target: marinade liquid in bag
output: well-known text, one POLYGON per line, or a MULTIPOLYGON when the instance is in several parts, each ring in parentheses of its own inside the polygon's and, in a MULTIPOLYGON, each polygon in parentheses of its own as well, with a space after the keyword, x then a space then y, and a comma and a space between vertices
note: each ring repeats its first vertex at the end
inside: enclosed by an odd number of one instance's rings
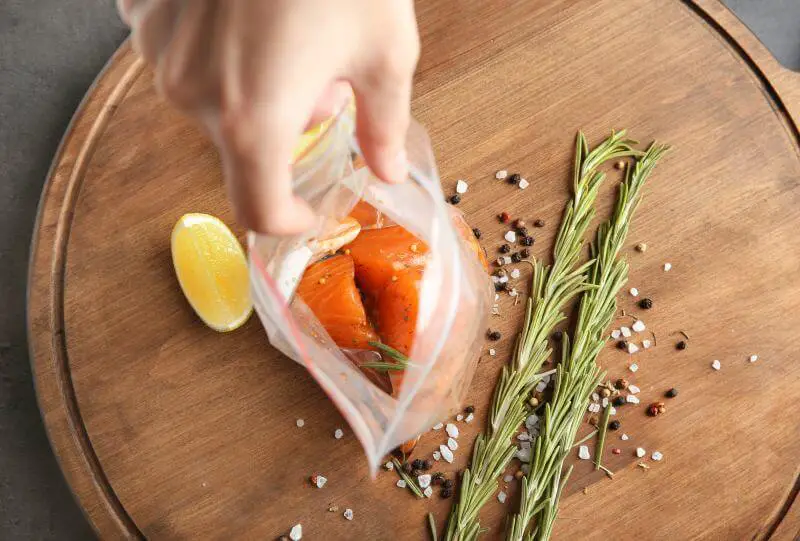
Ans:
POLYGON ((346 418, 365 449, 373 473, 388 452, 422 433, 454 411, 464 398, 480 353, 492 291, 486 272, 486 258, 460 213, 445 203, 427 133, 413 120, 407 138, 409 181, 393 186, 377 180, 363 163, 354 134, 353 108, 348 108, 308 134, 293 163, 294 190, 321 216, 317 229, 292 238, 251 234, 249 240, 251 294, 256 309, 272 345, 306 367, 346 418))

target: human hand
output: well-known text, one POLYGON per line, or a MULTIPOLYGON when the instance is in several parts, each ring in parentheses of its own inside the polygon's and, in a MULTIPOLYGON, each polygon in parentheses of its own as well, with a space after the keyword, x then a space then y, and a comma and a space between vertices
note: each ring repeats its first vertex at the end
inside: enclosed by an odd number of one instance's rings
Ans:
POLYGON ((220 150, 228 193, 241 223, 251 230, 273 234, 295 234, 311 227, 315 215, 308 205, 292 193, 290 163, 295 144, 305 129, 338 111, 353 91, 356 99, 356 133, 367 164, 378 177, 389 182, 400 182, 406 177, 404 149, 405 135, 408 128, 412 78, 420 51, 412 0, 117 0, 123 19, 131 26, 134 46, 155 69, 157 86, 167 99, 202 123, 220 150))

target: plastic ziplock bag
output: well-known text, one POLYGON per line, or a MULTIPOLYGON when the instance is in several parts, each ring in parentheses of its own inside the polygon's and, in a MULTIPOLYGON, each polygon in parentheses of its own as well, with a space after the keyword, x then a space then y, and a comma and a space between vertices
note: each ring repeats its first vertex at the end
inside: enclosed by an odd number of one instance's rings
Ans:
POLYGON ((464 398, 480 353, 492 291, 484 268, 464 240, 473 234, 459 213, 444 201, 428 136, 420 125, 412 121, 406 145, 410 181, 394 186, 375 179, 367 167, 358 167, 360 152, 353 134, 353 112, 351 107, 324 124, 317 139, 293 163, 294 192, 310 204, 320 217, 318 228, 296 237, 277 237, 249 234, 250 282, 254 305, 272 345, 291 358, 305 366, 345 417, 365 449, 371 470, 375 472, 385 455, 402 443, 414 439, 456 409, 464 398), (357 367, 352 352, 338 348, 312 312, 294 292, 306 267, 319 257, 327 234, 339 224, 362 199, 376 209, 384 221, 402 226, 429 247, 420 284, 416 330, 399 391, 388 393, 357 367))

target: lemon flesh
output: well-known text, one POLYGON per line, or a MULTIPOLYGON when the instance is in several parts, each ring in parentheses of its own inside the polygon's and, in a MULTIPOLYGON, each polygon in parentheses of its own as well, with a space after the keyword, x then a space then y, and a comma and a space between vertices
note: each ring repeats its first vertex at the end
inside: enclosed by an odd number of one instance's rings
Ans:
POLYGON ((252 302, 250 297, 247 261, 240 243, 227 226, 218 218, 205 214, 194 213, 182 216, 173 229, 171 237, 171 248, 173 263, 177 278, 185 296, 196 313, 208 326, 217 331, 224 332, 234 330, 246 322, 252 311, 252 302))

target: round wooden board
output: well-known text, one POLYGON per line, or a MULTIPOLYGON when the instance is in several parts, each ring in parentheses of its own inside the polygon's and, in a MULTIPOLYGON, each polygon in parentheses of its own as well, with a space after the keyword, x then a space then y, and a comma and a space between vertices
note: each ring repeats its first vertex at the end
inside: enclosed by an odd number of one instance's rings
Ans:
MULTIPOLYGON (((644 143, 658 137, 675 148, 653 176, 629 237, 630 284, 656 301, 644 316, 659 345, 637 357, 639 373, 626 371, 627 356, 611 347, 599 359, 612 377, 624 375, 641 387, 642 405, 619 411, 628 443, 611 433, 608 440, 625 451, 605 461, 617 474, 612 481, 592 471, 588 462, 577 463, 554 537, 562 539, 793 539, 800 531, 798 488, 800 373, 796 343, 800 319, 800 154, 796 119, 800 118, 800 77, 781 68, 749 32, 716 1, 539 1, 436 0, 418 3, 423 52, 416 84, 414 115, 430 129, 446 187, 463 177, 472 181, 462 207, 491 252, 503 234, 493 215, 500 211, 548 222, 538 235, 534 255, 547 258, 568 190, 574 133, 582 127, 594 144, 612 129, 625 127, 644 143), (681 391, 657 420, 644 416, 644 406, 674 385, 681 391), (523 192, 492 179, 499 168, 522 172, 532 186, 523 192), (632 453, 637 445, 666 456, 643 471, 632 453), (691 335, 690 348, 680 353, 673 348, 679 328, 691 335), (631 250, 638 241, 650 245, 643 255, 631 250), (710 370, 712 359, 722 360, 722 371, 710 370)), ((271 348, 256 317, 235 333, 217 334, 200 324, 183 298, 172 272, 168 241, 171 227, 183 212, 208 212, 235 223, 223 192, 217 154, 200 133, 156 96, 150 74, 126 44, 114 57, 79 110, 57 156, 41 204, 31 263, 29 319, 32 356, 41 408, 56 454, 82 506, 102 538, 201 539, 271 539, 302 522, 306 539, 423 539, 428 509, 442 526, 451 501, 417 500, 396 487, 393 472, 370 479, 362 451, 338 413, 303 369, 271 348), (305 479, 315 472, 330 478, 324 489, 311 488, 305 479), (352 523, 341 517, 346 506, 356 513, 352 523), (332 438, 336 427, 345 427, 345 439, 332 438)), ((479 412, 475 423, 463 426, 456 466, 463 467, 519 320, 522 309, 503 299, 499 355, 482 359, 469 396, 479 412)), ((508 507, 492 501, 483 514, 486 538, 499 538, 508 507)), ((441 434, 426 434, 420 448, 426 452, 440 444, 441 434)), ((599 215, 608 213, 614 182, 609 180, 599 215)), ((635 312, 634 299, 622 293, 620 306, 635 312)))

